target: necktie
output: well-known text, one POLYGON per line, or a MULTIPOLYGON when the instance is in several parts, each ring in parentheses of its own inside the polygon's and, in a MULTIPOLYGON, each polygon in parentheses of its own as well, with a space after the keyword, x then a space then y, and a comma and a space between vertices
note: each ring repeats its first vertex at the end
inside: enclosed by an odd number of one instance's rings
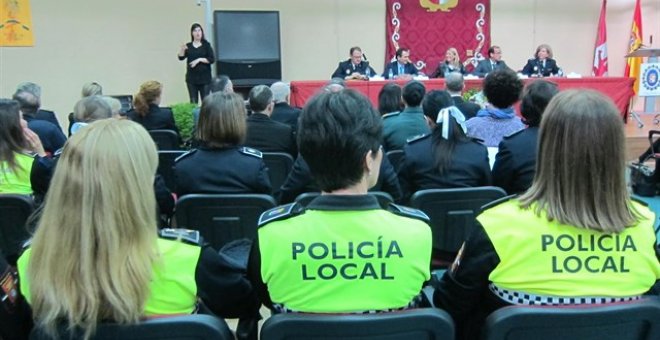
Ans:
POLYGON ((404 70, 403 66, 399 64, 398 73, 400 75, 404 74, 404 70))
POLYGON ((491 70, 495 70, 496 66, 496 64, 492 62, 491 63, 491 70))

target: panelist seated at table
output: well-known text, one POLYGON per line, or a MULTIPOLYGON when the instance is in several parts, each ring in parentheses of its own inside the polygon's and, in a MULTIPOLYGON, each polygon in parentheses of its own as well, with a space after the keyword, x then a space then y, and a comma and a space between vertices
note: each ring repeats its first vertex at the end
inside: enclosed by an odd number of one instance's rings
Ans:
POLYGON ((489 73, 495 70, 502 69, 510 69, 502 59, 502 53, 500 47, 493 45, 488 50, 488 58, 480 61, 479 62, 472 74, 481 78, 485 77, 489 73))
POLYGON ((556 61, 552 59, 553 55, 551 47, 546 44, 542 44, 537 47, 534 58, 528 60, 522 71, 522 74, 529 76, 545 77, 560 74, 560 69, 557 65, 556 61))
POLYGON ((347 80, 367 80, 368 78, 377 74, 363 55, 362 51, 360 47, 355 46, 350 48, 350 57, 348 60, 340 62, 337 68, 332 75, 331 78, 341 78, 347 80))
POLYGON ((457 49, 451 46, 446 52, 445 59, 444 61, 440 62, 438 66, 434 72, 431 76, 431 78, 443 78, 450 73, 454 72, 458 72, 464 75, 468 73, 466 71, 461 61, 457 49))
POLYGON ((382 76, 386 79, 399 79, 410 80, 414 76, 418 74, 418 70, 410 61, 410 50, 407 48, 399 48, 396 52, 396 60, 387 65, 382 76))

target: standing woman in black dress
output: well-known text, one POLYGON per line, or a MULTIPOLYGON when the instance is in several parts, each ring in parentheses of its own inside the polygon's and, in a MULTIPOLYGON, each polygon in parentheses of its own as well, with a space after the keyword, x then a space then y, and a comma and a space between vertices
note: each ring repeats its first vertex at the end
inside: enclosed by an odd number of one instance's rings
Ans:
POLYGON ((214 52, 210 43, 205 38, 203 29, 199 23, 194 23, 191 27, 191 42, 182 45, 178 55, 179 60, 187 59, 187 64, 186 81, 191 103, 198 103, 200 97, 202 99, 210 92, 208 86, 212 80, 211 71, 211 64, 215 61, 214 52))

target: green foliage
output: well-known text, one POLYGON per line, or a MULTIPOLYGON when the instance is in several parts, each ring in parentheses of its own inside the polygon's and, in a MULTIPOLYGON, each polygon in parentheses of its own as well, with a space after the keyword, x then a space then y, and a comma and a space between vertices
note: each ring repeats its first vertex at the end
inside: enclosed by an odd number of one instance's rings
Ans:
POLYGON ((471 88, 466 90, 465 90, 462 95, 462 96, 465 101, 469 101, 473 96, 479 92, 480 92, 480 89, 478 88, 471 88))
POLYGON ((179 130, 181 136, 184 141, 191 139, 194 125, 194 121, 192 112, 197 106, 196 104, 185 102, 187 103, 178 103, 171 106, 173 112, 176 125, 179 130))

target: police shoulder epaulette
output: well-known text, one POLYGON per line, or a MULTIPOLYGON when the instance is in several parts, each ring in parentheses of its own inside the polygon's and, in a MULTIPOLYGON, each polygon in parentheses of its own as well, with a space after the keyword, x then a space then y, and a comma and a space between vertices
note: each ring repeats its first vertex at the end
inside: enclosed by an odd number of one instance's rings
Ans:
POLYGON ((416 142, 425 138, 431 135, 429 134, 420 134, 407 139, 407 142, 408 144, 416 142))
POLYGON ((183 159, 192 155, 196 152, 197 152, 197 149, 193 149, 181 155, 175 159, 175 162, 177 162, 183 159))
POLYGON ((159 237, 170 240, 176 240, 181 241, 188 244, 197 245, 202 245, 203 241, 199 231, 186 229, 175 228, 166 228, 159 230, 159 237))
POLYGON ((248 147, 243 147, 238 150, 241 152, 241 153, 259 158, 262 158, 262 152, 256 149, 248 147))
POLYGON ((304 210, 302 205, 294 202, 289 204, 284 205, 268 210, 261 214, 258 223, 259 228, 264 225, 273 221, 280 220, 295 216, 301 214, 304 210))
POLYGON ((524 129, 522 129, 503 137, 506 139, 507 139, 517 135, 523 132, 524 131, 526 130, 524 129))
POLYGON ((495 200, 490 202, 486 204, 481 207, 481 211, 484 211, 509 201, 510 200, 518 196, 518 194, 513 194, 495 200))
POLYGON ((400 111, 396 111, 398 112, 394 112, 388 113, 382 116, 382 119, 385 119, 386 118, 398 116, 400 113, 400 111))
POLYGON ((388 205, 388 210, 393 213, 402 216, 418 219, 428 223, 430 222, 430 218, 422 211, 417 209, 391 203, 388 205))

